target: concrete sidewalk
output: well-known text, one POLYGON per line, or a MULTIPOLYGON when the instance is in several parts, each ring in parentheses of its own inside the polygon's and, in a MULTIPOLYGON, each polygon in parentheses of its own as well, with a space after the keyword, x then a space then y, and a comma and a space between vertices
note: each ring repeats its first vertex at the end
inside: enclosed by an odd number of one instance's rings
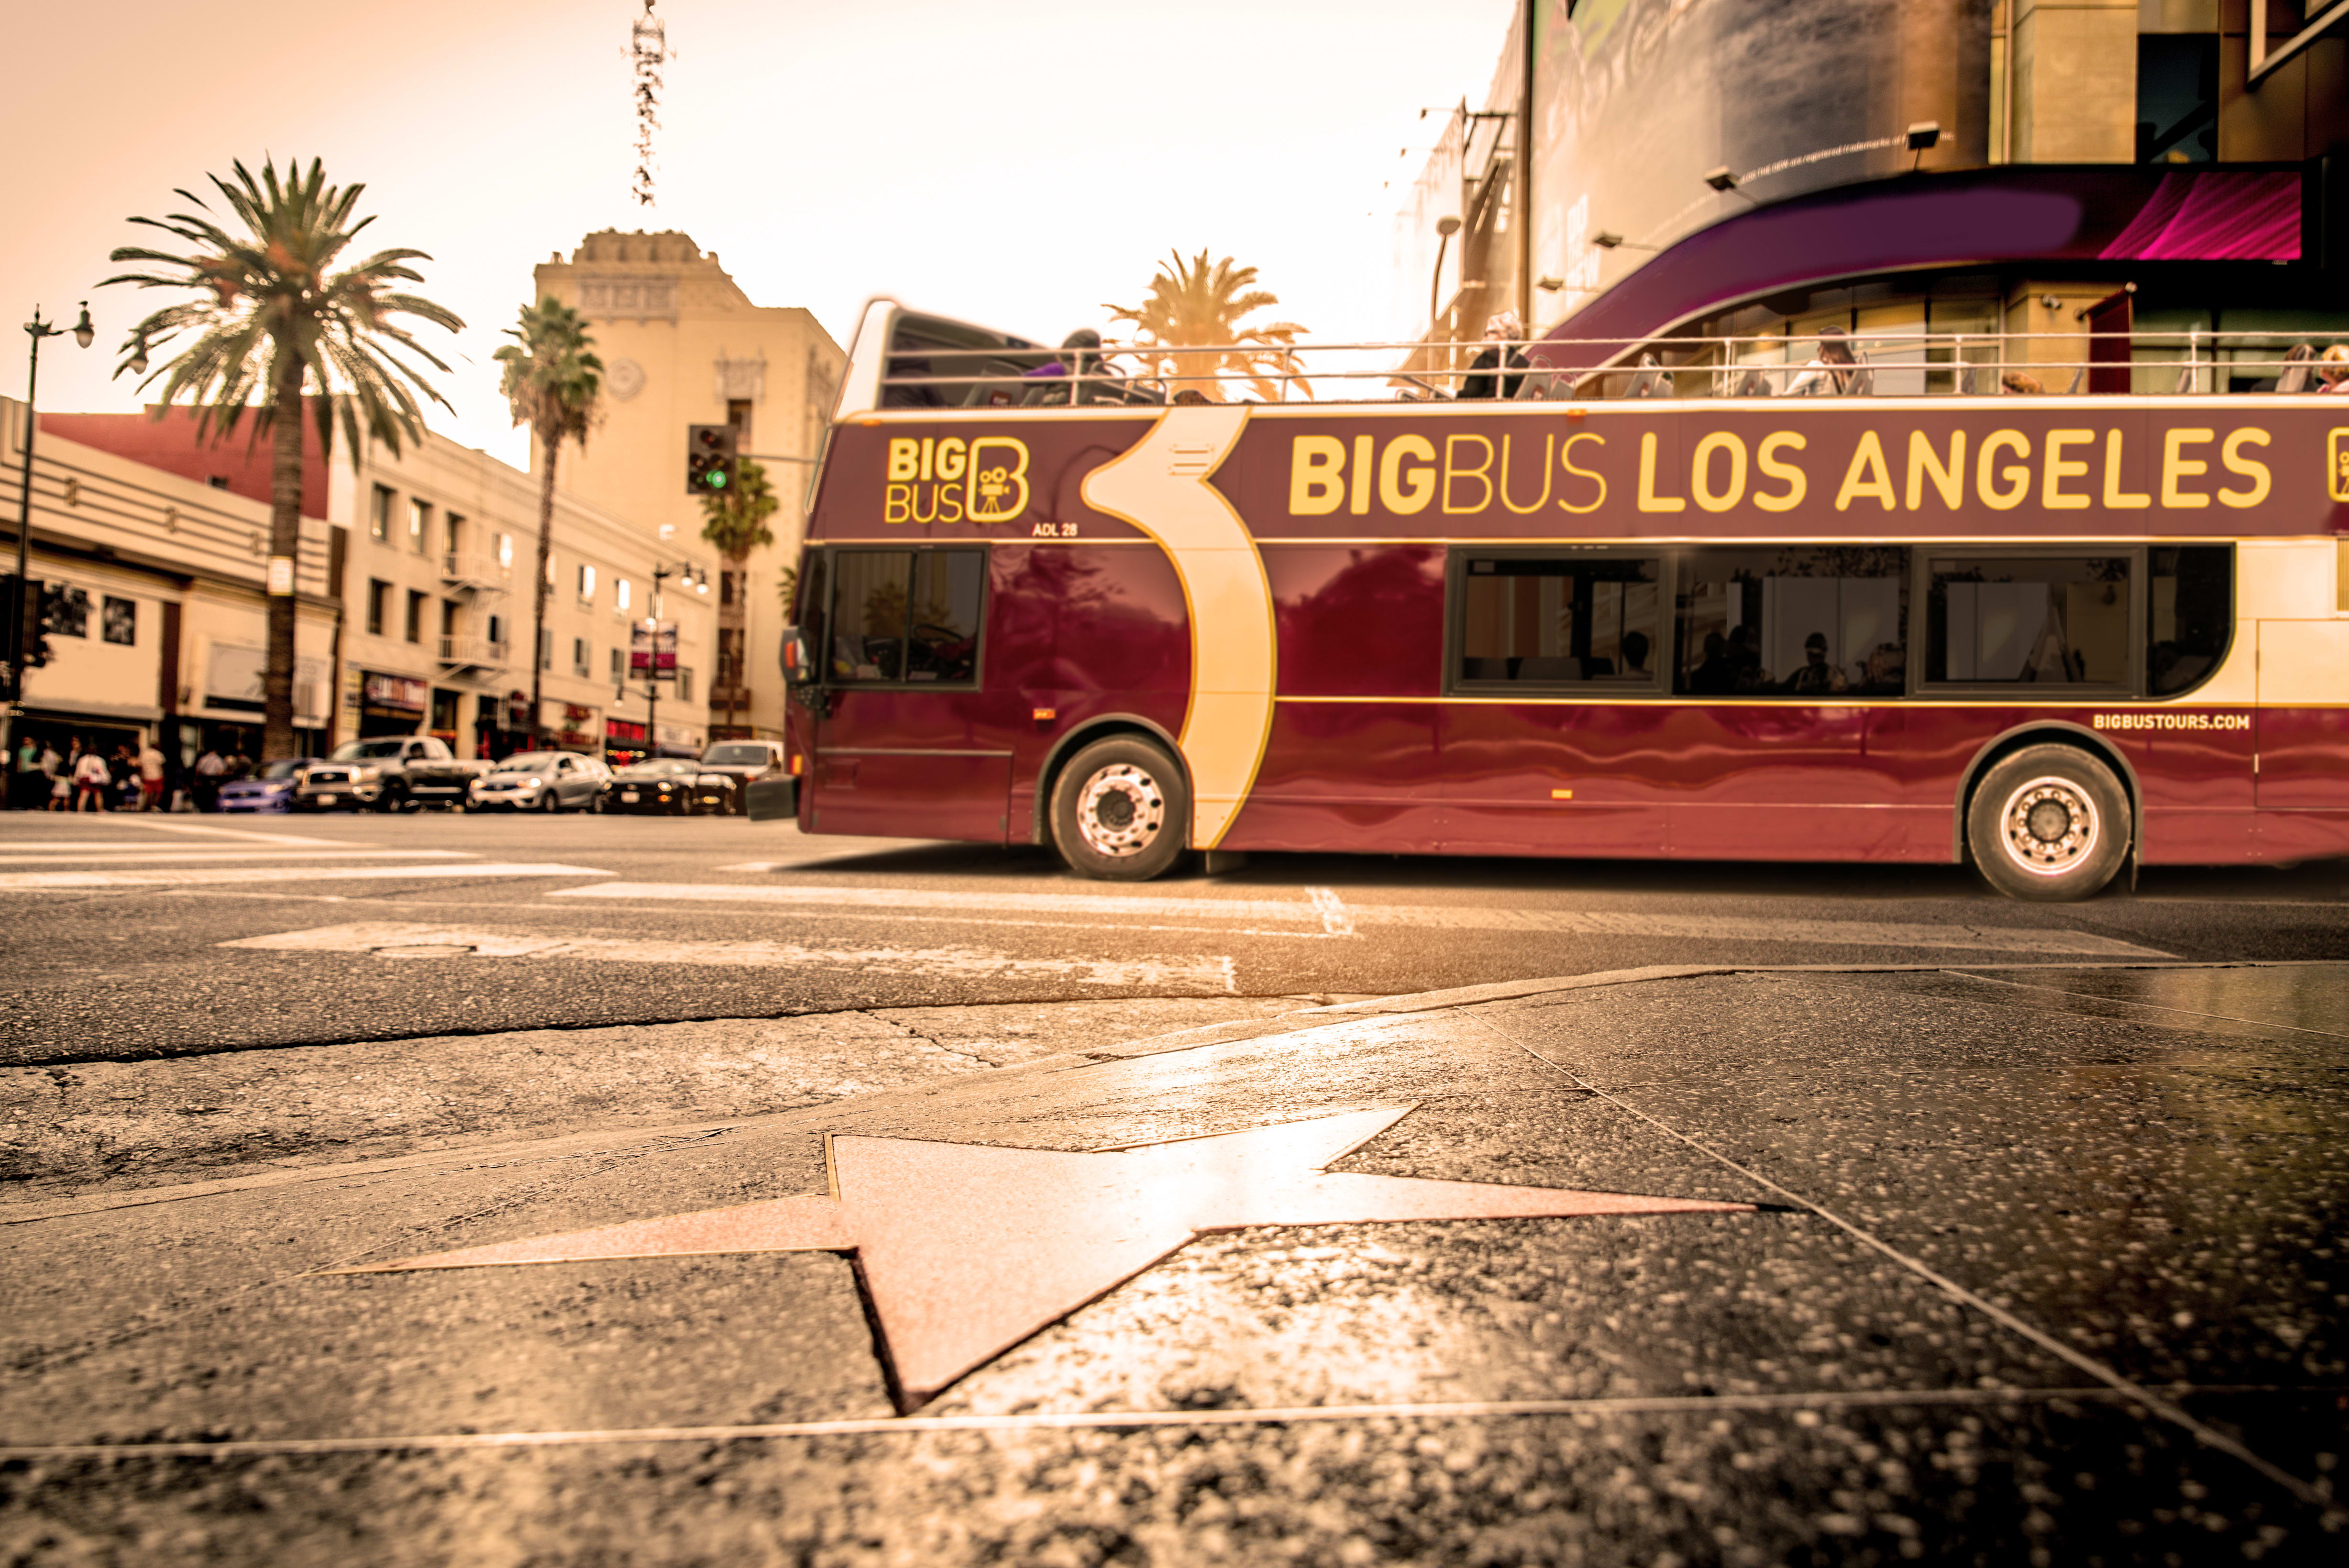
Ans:
MULTIPOLYGON (((2345 1540, 2330 1500, 2348 1397, 2349 1267, 2338 1239, 2349 1216, 2349 966, 1651 971, 1371 1001, 1123 1039, 1111 1013, 1093 1043, 994 1071, 909 1074, 900 1087, 797 1110, 543 1136, 450 1133, 436 1149, 168 1182, 157 1169, 0 1206, 10 1379, 0 1399, 0 1560, 30 1563, 1396 1563, 2336 1560, 2345 1540), (891 1376, 913 1334, 841 1251, 744 1251, 720 1220, 679 1220, 628 1255, 382 1273, 331 1271, 764 1203, 820 1226, 847 1161, 916 1141, 1010 1150, 1108 1150, 1193 1138, 1190 1183, 1214 1183, 1227 1134, 1396 1112, 1328 1172, 1724 1205, 1719 1211, 1268 1225, 1211 1230, 1002 1348, 926 1399, 891 1376)), ((1016 1247, 987 1220, 998 1167, 1090 1172, 1130 1167, 961 1154, 963 1179, 869 1211, 968 1231, 970 1314, 1039 1294, 1056 1259, 1121 1229, 1117 1195, 1041 1207, 1016 1247)))

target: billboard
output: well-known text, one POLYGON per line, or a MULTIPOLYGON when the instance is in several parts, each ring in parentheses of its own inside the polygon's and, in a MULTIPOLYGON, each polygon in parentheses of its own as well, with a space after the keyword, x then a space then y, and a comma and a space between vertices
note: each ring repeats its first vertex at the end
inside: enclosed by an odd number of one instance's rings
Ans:
POLYGON ((655 622, 641 620, 631 623, 629 669, 631 675, 653 680, 674 679, 678 665, 678 623, 671 621, 655 622))

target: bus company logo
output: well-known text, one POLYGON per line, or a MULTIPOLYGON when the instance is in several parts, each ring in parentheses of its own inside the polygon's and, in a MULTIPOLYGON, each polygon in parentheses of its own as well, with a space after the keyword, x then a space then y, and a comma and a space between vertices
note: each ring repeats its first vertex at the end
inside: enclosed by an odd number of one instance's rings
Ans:
POLYGON ((2334 429, 2329 433, 2328 480, 2330 499, 2337 503, 2349 503, 2349 429, 2334 429))
POLYGON ((1030 452, 1024 441, 1006 436, 980 436, 968 441, 959 437, 894 438, 888 441, 883 520, 885 524, 1008 523, 1019 519, 1030 501, 1030 452))
POLYGON ((2153 711, 2097 712, 2092 720, 2095 730, 2127 731, 2249 731, 2252 726, 2250 713, 2153 711))

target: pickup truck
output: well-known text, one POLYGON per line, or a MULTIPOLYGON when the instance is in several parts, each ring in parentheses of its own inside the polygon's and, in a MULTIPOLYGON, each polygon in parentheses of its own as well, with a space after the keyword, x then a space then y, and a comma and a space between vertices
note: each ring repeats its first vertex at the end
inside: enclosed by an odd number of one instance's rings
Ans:
POLYGON ((301 776, 293 803, 295 810, 371 809, 395 812, 426 805, 463 805, 474 780, 487 772, 488 763, 459 761, 442 741, 431 735, 354 740, 337 746, 325 762, 311 764, 301 776))

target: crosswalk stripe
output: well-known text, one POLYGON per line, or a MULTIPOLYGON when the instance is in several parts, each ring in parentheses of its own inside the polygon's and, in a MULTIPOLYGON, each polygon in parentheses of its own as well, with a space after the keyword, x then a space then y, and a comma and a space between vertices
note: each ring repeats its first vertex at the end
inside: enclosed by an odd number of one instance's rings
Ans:
POLYGON ((186 823, 154 819, 146 815, 111 815, 107 819, 126 830, 144 830, 283 844, 330 846, 336 845, 336 840, 297 836, 293 834, 227 828, 205 824, 186 823))
POLYGON ((467 852, 434 849, 356 848, 320 849, 315 848, 211 847, 179 849, 133 849, 114 847, 70 851, 61 848, 26 849, 0 846, 0 865, 18 865, 42 861, 171 861, 239 862, 274 860, 338 858, 374 859, 393 858, 455 860, 479 858, 467 852))
POLYGON ((427 865, 376 866, 222 867, 82 871, 0 872, 0 892, 338 880, 448 877, 601 877, 612 874, 596 868, 560 864, 442 862, 427 865))
POLYGON ((248 950, 357 954, 409 961, 500 958, 731 966, 771 966, 851 971, 861 976, 885 974, 1050 981, 1088 986, 1236 992, 1235 961, 1223 956, 1170 960, 1132 960, 1021 957, 967 948, 916 949, 891 947, 826 949, 777 941, 690 941, 582 937, 401 922, 357 922, 231 940, 218 946, 248 950))
POLYGON ((550 897, 782 905, 809 909, 870 909, 982 923, 1001 913, 1056 914, 1070 918, 1251 921, 1309 927, 1332 937, 1358 936, 1370 926, 1809 945, 2158 958, 2176 956, 2159 950, 2071 929, 1883 922, 1861 920, 1682 916, 1629 912, 1345 903, 1332 889, 1314 888, 1299 899, 951 891, 917 888, 612 882, 552 891, 550 897))

